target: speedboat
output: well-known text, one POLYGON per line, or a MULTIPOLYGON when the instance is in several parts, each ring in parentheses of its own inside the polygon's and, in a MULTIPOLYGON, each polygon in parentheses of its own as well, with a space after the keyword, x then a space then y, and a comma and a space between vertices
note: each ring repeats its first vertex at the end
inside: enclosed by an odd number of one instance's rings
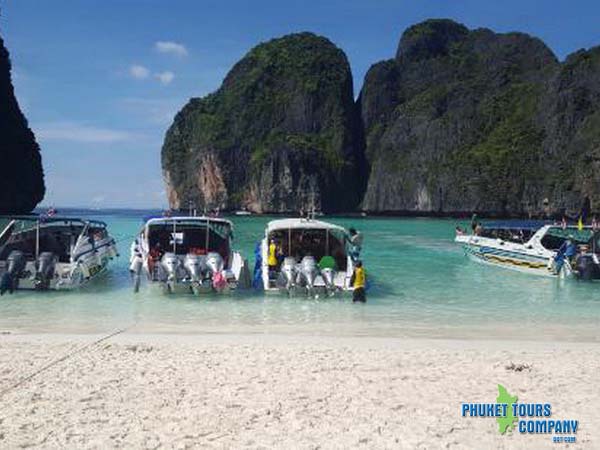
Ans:
POLYGON ((204 216, 183 216, 179 217, 147 217, 144 225, 131 247, 130 270, 133 276, 135 293, 139 290, 142 274, 150 283, 159 285, 165 293, 182 292, 198 294, 203 292, 216 291, 220 292, 231 289, 250 287, 250 275, 247 263, 240 253, 232 250, 233 232, 233 225, 230 221, 221 218, 204 216))
POLYGON ((267 225, 263 239, 258 243, 255 251, 256 259, 254 274, 254 286, 262 289, 266 292, 284 292, 292 294, 298 291, 313 296, 323 293, 333 295, 337 292, 352 291, 351 279, 354 269, 355 262, 358 258, 360 249, 351 245, 349 233, 344 227, 310 218, 291 218, 271 221, 267 225), (270 247, 273 243, 277 250, 277 265, 272 267, 268 265, 270 247))
POLYGON ((75 218, 27 215, 23 216, 0 216, 0 290, 0 294, 11 293, 18 289, 52 290, 71 289, 79 287, 104 271, 110 260, 118 255, 115 241, 109 234, 105 223, 100 221, 75 218))
POLYGON ((455 242, 462 244, 466 254, 473 259, 481 262, 535 274, 590 280, 600 279, 600 230, 590 226, 559 224, 536 221, 504 221, 478 224, 473 233, 469 235, 457 227, 455 242))

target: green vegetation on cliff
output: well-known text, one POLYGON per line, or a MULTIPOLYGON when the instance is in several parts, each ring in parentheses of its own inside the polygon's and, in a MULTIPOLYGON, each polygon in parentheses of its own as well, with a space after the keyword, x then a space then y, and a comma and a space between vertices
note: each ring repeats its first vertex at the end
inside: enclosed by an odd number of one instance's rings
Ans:
POLYGON ((198 205, 217 206, 228 208, 248 207, 260 211, 277 211, 294 210, 303 206, 309 194, 315 191, 318 203, 327 211, 351 210, 358 205, 364 182, 361 178, 363 167, 359 116, 353 99, 352 78, 347 60, 343 52, 326 39, 310 33, 300 33, 273 40, 257 46, 232 68, 218 91, 201 99, 193 99, 177 116, 165 139, 162 159, 169 186, 171 204, 177 207, 190 200, 198 205), (215 163, 206 179, 198 175, 210 154, 215 163))

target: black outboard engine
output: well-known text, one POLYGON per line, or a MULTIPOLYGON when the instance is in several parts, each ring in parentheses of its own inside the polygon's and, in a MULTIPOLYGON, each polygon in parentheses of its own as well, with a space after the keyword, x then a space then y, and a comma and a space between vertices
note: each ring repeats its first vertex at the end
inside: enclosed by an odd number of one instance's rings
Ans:
POLYGON ((49 252, 42 252, 39 256, 36 262, 36 270, 35 281, 36 288, 42 290, 46 290, 50 287, 50 283, 54 276, 57 261, 57 257, 53 253, 49 252))
POLYGON ((24 253, 18 250, 12 250, 7 259, 7 269, 0 280, 0 295, 3 295, 7 291, 12 294, 14 290, 18 289, 19 279, 25 269, 26 263, 26 259, 24 253))
POLYGON ((577 270, 578 278, 587 281, 596 280, 600 280, 600 265, 596 259, 595 261, 594 255, 585 253, 578 256, 575 263, 576 269, 577 270))

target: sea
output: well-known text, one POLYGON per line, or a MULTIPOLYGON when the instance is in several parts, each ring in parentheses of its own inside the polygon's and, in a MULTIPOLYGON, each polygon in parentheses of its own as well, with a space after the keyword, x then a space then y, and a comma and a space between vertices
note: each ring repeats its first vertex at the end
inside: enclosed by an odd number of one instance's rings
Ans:
MULTIPOLYGON (((60 213, 104 220, 117 243, 121 255, 110 264, 108 271, 78 290, 54 292, 23 291, 0 297, 0 332, 21 333, 99 334, 123 329, 140 333, 223 334, 281 334, 326 336, 355 336, 457 339, 586 341, 600 341, 600 284, 581 282, 528 274, 475 262, 466 257, 463 249, 453 242, 455 226, 468 224, 452 219, 362 217, 326 217, 320 218, 345 227, 355 227, 365 235, 362 258, 371 286, 366 304, 354 304, 348 296, 320 298, 291 297, 251 290, 201 296, 164 294, 155 286, 143 282, 139 292, 135 294, 128 269, 130 244, 143 225, 143 217, 152 211, 127 210, 69 210, 60 213)), ((234 248, 242 253, 253 269, 255 244, 262 238, 267 222, 275 218, 266 216, 231 216, 234 226, 234 248)))

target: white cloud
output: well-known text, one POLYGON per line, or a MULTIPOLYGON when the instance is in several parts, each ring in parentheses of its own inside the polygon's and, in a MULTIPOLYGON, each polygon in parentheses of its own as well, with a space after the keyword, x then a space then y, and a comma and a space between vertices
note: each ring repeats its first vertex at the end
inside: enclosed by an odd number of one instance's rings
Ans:
POLYGON ((34 126, 35 134, 42 141, 66 141, 84 143, 102 143, 106 144, 110 143, 131 141, 138 140, 142 137, 137 134, 122 130, 97 127, 79 123, 64 121, 58 122, 44 123, 34 126))
POLYGON ((172 54, 180 57, 187 56, 188 52, 185 46, 181 44, 171 41, 159 41, 155 43, 155 48, 159 53, 172 54))
POLYGON ((163 85, 167 85, 170 84, 173 80, 175 76, 174 72, 168 71, 163 71, 165 72, 156 73, 155 76, 163 85))
POLYGON ((145 67, 141 65, 135 64, 130 66, 129 71, 130 76, 131 76, 136 79, 147 79, 150 74, 150 70, 145 67))

